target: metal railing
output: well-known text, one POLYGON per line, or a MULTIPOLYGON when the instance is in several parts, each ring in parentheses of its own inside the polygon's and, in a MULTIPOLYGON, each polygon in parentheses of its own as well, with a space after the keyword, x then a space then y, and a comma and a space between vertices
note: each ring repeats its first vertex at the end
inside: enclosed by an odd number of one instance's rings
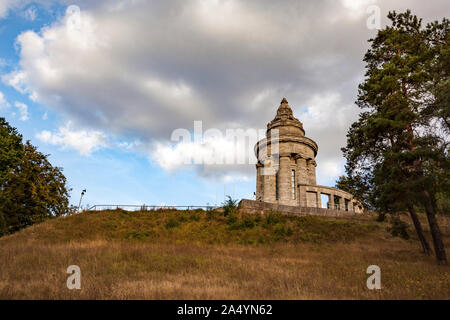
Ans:
POLYGON ((120 209, 128 211, 141 211, 160 210, 164 209, 171 210, 192 210, 199 209, 210 210, 220 208, 217 206, 200 206, 190 205, 182 206, 160 205, 95 205, 87 209, 90 211, 107 210, 115 210, 120 209))

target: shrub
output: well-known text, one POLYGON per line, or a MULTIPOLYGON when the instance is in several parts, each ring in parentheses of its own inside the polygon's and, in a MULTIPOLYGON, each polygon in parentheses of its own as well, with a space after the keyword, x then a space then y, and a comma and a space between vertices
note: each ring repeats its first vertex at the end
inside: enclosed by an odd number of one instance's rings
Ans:
POLYGON ((236 213, 235 214, 234 212, 229 214, 228 213, 227 224, 231 226, 232 225, 236 225, 237 221, 238 221, 238 217, 237 217, 236 213))
POLYGON ((234 199, 233 199, 229 196, 227 196, 228 199, 222 204, 223 206, 224 212, 224 216, 227 216, 232 214, 236 212, 238 207, 237 202, 238 204, 238 200, 234 199))
POLYGON ((141 240, 146 238, 150 236, 151 232, 147 231, 130 231, 125 234, 125 238, 131 240, 141 240))
POLYGON ((402 222, 398 216, 394 216, 391 220, 391 227, 387 229, 391 234, 392 236, 396 237, 400 237, 404 239, 409 239, 408 228, 408 224, 403 221, 402 222))
POLYGON ((440 214, 450 216, 450 200, 448 196, 443 192, 438 192, 436 195, 436 200, 437 212, 440 214))
POLYGON ((386 217, 386 214, 384 213, 380 213, 382 212, 378 213, 378 215, 376 219, 377 222, 381 222, 385 221, 386 217))
POLYGON ((269 211, 269 212, 265 217, 265 224, 268 225, 274 225, 282 221, 283 217, 283 216, 280 212, 274 211, 269 211))
POLYGON ((201 217, 201 213, 198 211, 190 211, 188 215, 186 216, 188 217, 184 216, 183 217, 190 220, 191 221, 199 221, 201 217))
POLYGON ((189 219, 193 220, 192 216, 187 217, 186 213, 182 212, 178 213, 177 211, 176 216, 176 220, 181 223, 184 222, 185 222, 189 219))
POLYGON ((227 223, 230 227, 230 229, 234 230, 238 230, 249 229, 254 228, 256 224, 254 219, 252 216, 248 215, 241 218, 238 217, 237 213, 233 213, 229 215, 227 219, 227 223))
POLYGON ((244 228, 253 228, 255 225, 254 219, 253 218, 249 216, 245 216, 242 221, 242 224, 244 228))
POLYGON ((273 229, 274 234, 280 237, 287 236, 291 236, 293 233, 293 231, 291 227, 290 226, 286 226, 285 224, 280 222, 280 223, 275 224, 274 228, 273 229))
POLYGON ((170 216, 165 225, 166 229, 169 229, 174 228, 179 226, 180 224, 179 220, 172 216, 170 216))
POLYGON ((216 216, 217 212, 214 210, 212 209, 214 208, 209 207, 206 212, 206 216, 208 220, 213 220, 216 216))

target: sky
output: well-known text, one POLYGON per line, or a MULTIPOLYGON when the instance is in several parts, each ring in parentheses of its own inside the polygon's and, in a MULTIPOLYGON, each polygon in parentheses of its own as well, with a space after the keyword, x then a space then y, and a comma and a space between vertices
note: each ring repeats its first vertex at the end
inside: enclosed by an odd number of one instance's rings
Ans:
POLYGON ((268 122, 273 119, 282 98, 286 97, 295 115, 302 123, 308 137, 316 141, 319 147, 317 158, 317 184, 334 186, 336 178, 345 172, 341 149, 346 144, 346 132, 360 111, 354 103, 358 86, 365 78, 363 57, 369 46, 368 40, 376 35, 377 28, 387 25, 387 12, 394 10, 400 12, 408 9, 427 22, 449 17, 450 4, 449 0, 398 0, 238 1, 234 0, 150 1, 137 0, 57 1, 0 0, 0 114, 40 151, 48 155, 51 163, 62 168, 71 189, 71 203, 77 205, 82 190, 87 189, 82 206, 101 204, 194 205, 213 205, 222 203, 225 196, 253 199, 256 172, 252 156, 243 163, 219 161, 226 158, 252 153, 250 143, 234 143, 226 134, 228 130, 264 130, 268 122), (203 135, 193 129, 200 124, 203 135))

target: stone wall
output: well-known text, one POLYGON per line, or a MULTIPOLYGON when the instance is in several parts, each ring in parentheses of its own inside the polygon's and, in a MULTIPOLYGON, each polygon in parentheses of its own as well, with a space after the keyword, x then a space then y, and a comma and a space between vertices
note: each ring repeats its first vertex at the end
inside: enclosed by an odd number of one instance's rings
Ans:
POLYGON ((271 210, 276 211, 288 214, 303 215, 330 216, 331 217, 354 216, 358 214, 354 211, 336 210, 321 208, 302 207, 296 206, 281 205, 277 204, 245 199, 242 199, 239 204, 239 208, 245 212, 253 214, 262 214, 271 210))

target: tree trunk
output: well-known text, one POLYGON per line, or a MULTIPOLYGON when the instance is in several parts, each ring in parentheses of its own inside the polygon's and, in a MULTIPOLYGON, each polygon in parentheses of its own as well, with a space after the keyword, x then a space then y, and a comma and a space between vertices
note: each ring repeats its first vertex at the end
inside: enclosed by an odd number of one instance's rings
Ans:
POLYGON ((440 230, 436 219, 435 212, 434 208, 431 201, 431 198, 427 190, 422 190, 423 197, 423 201, 425 208, 430 228, 430 231, 432 235, 434 247, 438 264, 442 265, 446 265, 448 264, 445 250, 440 230))
MULTIPOLYGON (((446 265, 448 264, 445 250, 441 234, 436 218, 435 212, 429 192, 423 187, 421 192, 422 196, 421 199, 426 211, 428 222, 430 227, 430 231, 432 236, 434 247, 435 252, 438 264, 442 265, 446 265)), ((419 179, 423 179, 424 176, 421 164, 419 160, 415 160, 413 163, 416 172, 419 179)))
POLYGON ((431 255, 432 253, 431 249, 428 242, 423 233, 423 230, 421 224, 419 220, 416 212, 413 206, 414 205, 409 205, 408 208, 410 215, 415 227, 417 234, 422 246, 424 254, 431 255))

